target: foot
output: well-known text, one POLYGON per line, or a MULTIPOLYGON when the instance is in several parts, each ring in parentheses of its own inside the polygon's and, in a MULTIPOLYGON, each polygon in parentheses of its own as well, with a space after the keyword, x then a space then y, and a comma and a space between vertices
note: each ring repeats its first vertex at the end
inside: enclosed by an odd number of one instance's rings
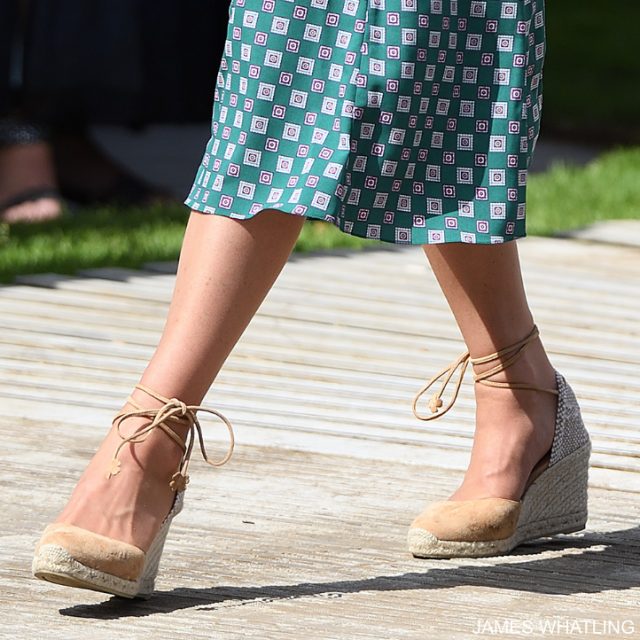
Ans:
POLYGON ((9 223, 39 222, 58 218, 62 212, 61 200, 49 193, 55 193, 57 186, 50 149, 46 142, 34 142, 27 144, 17 144, 0 149, 0 206, 3 210, 0 214, 0 220, 9 223), (31 194, 46 193, 42 198, 31 194))
MULTIPOLYGON (((82 475, 67 504, 55 522, 74 525, 108 537, 132 544, 146 552, 151 544, 164 519, 171 509, 176 494, 169 488, 169 481, 178 468, 182 453, 178 445, 159 429, 154 429, 143 443, 124 445, 117 456, 121 463, 119 474, 107 477, 116 448, 122 441, 113 426, 82 475)), ((148 423, 148 419, 132 418, 123 422, 120 429, 127 436, 148 423)), ((186 437, 187 427, 181 433, 179 427, 172 423, 171 427, 182 436, 186 437)), ((144 406, 151 406, 147 397, 144 406)), ((125 410, 131 410, 131 406, 125 406, 125 410)))
MULTIPOLYGON (((526 483, 534 467, 550 450, 554 436, 557 400, 557 396, 539 391, 505 389, 476 384, 476 426, 470 462, 462 483, 449 500, 470 500, 488 497, 496 497, 518 500, 522 497, 526 483)), ((524 382, 544 388, 556 389, 555 371, 549 362, 540 341, 536 340, 519 360, 506 370, 490 378, 496 381, 524 382)), ((481 374, 483 367, 477 366, 474 371, 481 374)))

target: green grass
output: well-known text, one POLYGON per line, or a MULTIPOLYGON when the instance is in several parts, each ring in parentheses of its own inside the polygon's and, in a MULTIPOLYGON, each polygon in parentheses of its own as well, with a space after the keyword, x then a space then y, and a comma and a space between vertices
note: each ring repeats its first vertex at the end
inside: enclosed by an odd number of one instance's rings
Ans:
MULTIPOLYGON (((0 227, 0 282, 11 282, 16 275, 45 272, 73 273, 79 269, 103 266, 139 267, 146 262, 177 259, 188 212, 184 206, 116 210, 111 208, 81 210, 72 216, 60 221, 43 224, 6 226, 0 227)), ((534 235, 550 235, 567 229, 579 227, 598 220, 640 217, 640 148, 611 151, 585 167, 557 166, 546 173, 532 176, 529 191, 528 233, 534 235)), ((314 251, 341 248, 356 249, 377 244, 344 234, 332 225, 311 220, 305 226, 296 246, 296 251, 314 251)))
POLYGON ((599 220, 618 219, 640 219, 640 146, 636 148, 612 150, 584 167, 556 165, 548 172, 531 176, 528 191, 528 214, 527 223, 528 233, 532 235, 551 235, 561 231, 580 227, 599 220))
MULTIPOLYGON (((178 257, 183 233, 188 216, 188 209, 181 205, 141 209, 107 207, 81 210, 58 221, 36 224, 0 225, 0 282, 11 282, 16 275, 49 272, 71 274, 80 269, 104 266, 138 268, 146 262, 174 260, 178 257)), ((297 251, 314 251, 338 248, 361 248, 375 243, 343 234, 329 224, 311 221, 306 224, 295 247, 297 251)))

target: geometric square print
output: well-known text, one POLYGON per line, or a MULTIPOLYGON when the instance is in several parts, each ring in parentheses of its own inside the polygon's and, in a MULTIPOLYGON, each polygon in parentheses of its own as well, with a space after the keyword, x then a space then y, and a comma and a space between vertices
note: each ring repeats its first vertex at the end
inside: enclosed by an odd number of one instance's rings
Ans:
POLYGON ((346 233, 403 245, 451 242, 497 243, 524 236, 527 172, 539 133, 542 102, 542 72, 545 50, 543 0, 402 0, 231 0, 226 46, 215 85, 211 135, 186 203, 192 210, 246 220, 267 207, 333 223, 346 233))

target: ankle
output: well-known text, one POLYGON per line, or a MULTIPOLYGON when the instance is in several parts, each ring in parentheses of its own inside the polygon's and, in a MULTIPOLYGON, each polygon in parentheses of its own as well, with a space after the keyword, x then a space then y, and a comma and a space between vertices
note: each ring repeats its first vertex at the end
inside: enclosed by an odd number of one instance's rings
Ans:
MULTIPOLYGON (((528 347, 517 360, 502 370, 490 376, 488 380, 496 382, 518 383, 524 383, 547 389, 556 389, 556 372, 550 361, 539 337, 538 336, 528 347)), ((478 375, 490 370, 497 365, 497 361, 472 365, 474 373, 478 375)))
MULTIPOLYGON (((131 465, 139 469, 150 478, 168 481, 178 468, 183 456, 183 449, 161 429, 154 429, 145 434, 144 429, 151 424, 153 417, 130 415, 119 421, 117 416, 112 425, 112 429, 110 437, 113 450, 110 454, 115 457, 117 451, 117 457, 123 467, 131 465), (132 441, 125 444, 118 450, 124 438, 130 438, 140 433, 138 442, 132 441)), ((170 418, 165 423, 180 439, 184 443, 189 432, 189 422, 181 418, 170 418)), ((127 414, 133 414, 140 410, 133 404, 127 401, 122 408, 118 415, 127 414)), ((163 405, 150 397, 149 402, 137 406, 147 410, 159 408, 163 405)))
MULTIPOLYGON (((134 413, 138 411, 149 411, 161 408, 164 404, 156 399, 136 392, 132 393, 130 397, 136 404, 127 400, 120 410, 117 415, 128 413, 134 413)), ((150 424, 153 418, 146 416, 131 416, 123 421, 121 429, 122 433, 129 435, 142 429, 150 424)), ((186 418, 175 416, 167 420, 167 425, 185 442, 189 432, 190 424, 186 418)), ((171 441, 171 438, 165 437, 166 440, 171 441)))

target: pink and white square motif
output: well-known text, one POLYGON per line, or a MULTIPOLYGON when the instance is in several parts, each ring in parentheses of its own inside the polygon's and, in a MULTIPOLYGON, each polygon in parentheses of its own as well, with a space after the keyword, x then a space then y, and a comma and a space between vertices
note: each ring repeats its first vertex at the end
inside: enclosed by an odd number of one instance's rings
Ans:
POLYGON ((397 110, 401 112, 409 112, 411 105, 411 100, 409 97, 401 96, 398 99, 397 110))
POLYGON ((426 227, 426 217, 423 215, 414 215, 413 218, 413 226, 418 228, 422 228, 426 227))
POLYGON ((261 170, 259 176, 259 183, 261 184, 270 185, 272 182, 273 178, 273 174, 272 172, 261 170))
POLYGON ((442 204, 442 200, 434 198, 427 198, 427 213, 431 215, 441 215, 443 211, 442 204))
POLYGON ((474 203, 471 201, 458 201, 458 211, 460 216, 465 217, 474 217, 474 203))
POLYGON ((381 229, 380 225, 374 225, 368 224, 366 231, 366 236, 367 238, 376 240, 380 238, 381 233, 381 229))
POLYGON ((220 197, 219 204, 220 208, 226 209, 230 209, 232 207, 233 203, 233 199, 231 196, 225 195, 221 195, 220 197))
POLYGON ((365 178, 365 182, 364 184, 365 188, 373 190, 377 188, 378 178, 375 176, 368 176, 365 178))
POLYGON ((325 23, 326 25, 336 27, 339 23, 339 14, 335 13, 328 13, 326 14, 325 23))
POLYGON ((294 7, 293 16, 295 18, 300 20, 304 20, 307 16, 307 7, 306 7, 299 5, 294 7))
POLYGON ((359 19, 355 21, 354 26, 354 32, 357 33, 364 33, 366 29, 367 25, 367 22, 363 20, 359 19))
POLYGON ((506 203, 490 203, 490 215, 492 219, 506 219, 506 203))
POLYGON ((393 60, 399 60, 401 56, 401 51, 400 47, 393 45, 387 47, 387 58, 393 60))

